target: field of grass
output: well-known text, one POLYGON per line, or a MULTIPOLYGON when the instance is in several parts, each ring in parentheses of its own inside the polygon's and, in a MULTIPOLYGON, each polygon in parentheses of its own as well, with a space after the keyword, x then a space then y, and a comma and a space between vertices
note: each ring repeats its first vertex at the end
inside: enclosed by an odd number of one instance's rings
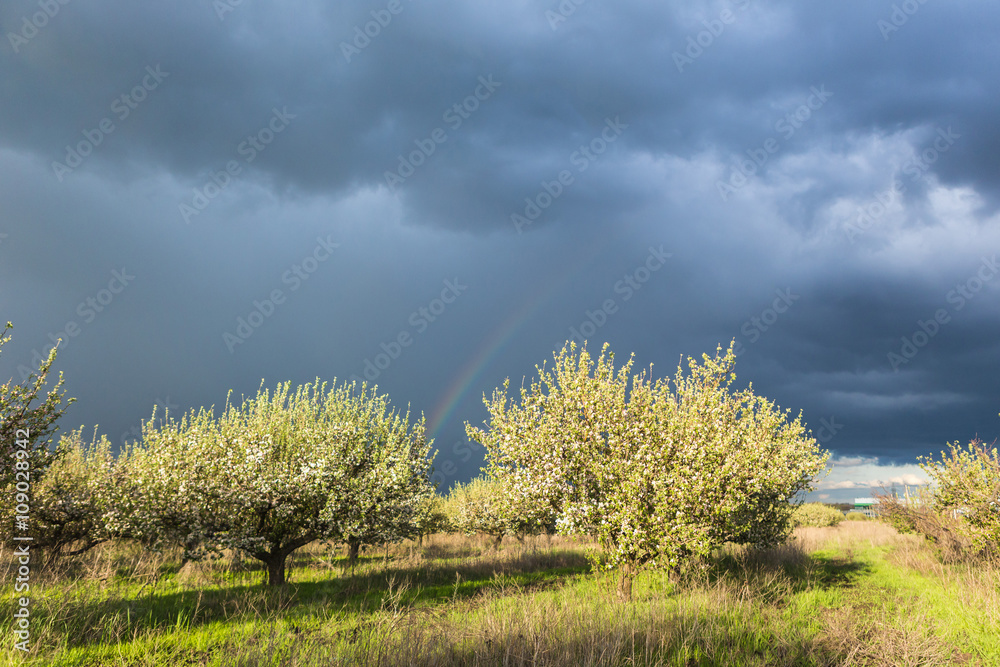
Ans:
POLYGON ((197 665, 574 665, 1000 665, 1000 569, 978 565, 941 565, 917 536, 900 535, 881 522, 856 521, 829 528, 800 528, 791 544, 762 554, 730 547, 695 574, 679 579, 648 571, 636 580, 632 603, 616 602, 612 576, 591 574, 586 554, 597 547, 585 540, 542 536, 493 548, 488 539, 436 535, 419 547, 410 542, 366 553, 351 570, 343 552, 317 545, 294 554, 285 590, 267 590, 257 564, 230 558, 180 567, 176 554, 155 555, 127 545, 107 545, 63 564, 60 572, 32 574, 31 656, 13 649, 12 615, 16 605, 9 549, 0 555, 5 569, 0 607, 6 664, 170 666, 197 665))

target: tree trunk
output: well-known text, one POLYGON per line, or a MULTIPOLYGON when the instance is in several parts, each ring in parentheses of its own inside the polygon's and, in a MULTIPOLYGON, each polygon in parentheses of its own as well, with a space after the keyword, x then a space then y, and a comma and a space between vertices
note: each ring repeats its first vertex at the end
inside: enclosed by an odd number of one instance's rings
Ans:
POLYGON ((287 584, 286 573, 286 561, 288 556, 297 549, 310 541, 306 541, 287 543, 282 546, 272 545, 271 551, 260 551, 248 553, 255 559, 264 563, 267 570, 267 586, 272 587, 279 587, 287 584))
POLYGON ((360 541, 352 539, 348 539, 348 544, 349 550, 348 555, 348 559, 349 563, 353 568, 358 558, 360 547, 360 541))
POLYGON ((243 560, 243 553, 240 549, 236 548, 232 550, 229 566, 229 571, 234 572, 242 570, 243 560))
POLYGON ((286 558, 284 554, 273 554, 267 563, 268 577, 268 586, 276 587, 285 585, 286 581, 285 574, 285 562, 286 558))
POLYGON ((499 534, 501 535, 496 535, 494 538, 493 548, 495 549, 499 549, 501 545, 503 537, 503 534, 499 534))
POLYGON ((277 587, 285 585, 286 581, 285 565, 287 556, 291 551, 275 547, 271 552, 256 552, 251 555, 256 559, 261 561, 265 564, 267 571, 267 585, 270 587, 277 587))
POLYGON ((635 575, 635 567, 631 564, 624 564, 621 568, 621 574, 618 586, 617 593, 619 600, 623 602, 629 602, 632 598, 632 586, 635 575))
POLYGON ((422 549, 423 544, 424 536, 423 532, 418 535, 418 539, 417 546, 422 549))
POLYGON ((200 539, 189 535, 184 539, 183 546, 183 550, 181 562, 182 567, 193 560, 192 556, 197 550, 200 545, 200 539))

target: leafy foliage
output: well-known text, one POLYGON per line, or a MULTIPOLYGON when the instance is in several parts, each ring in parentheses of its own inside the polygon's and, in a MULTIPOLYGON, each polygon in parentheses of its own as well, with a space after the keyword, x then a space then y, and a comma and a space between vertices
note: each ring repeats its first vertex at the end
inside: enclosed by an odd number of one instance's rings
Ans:
POLYGON ((902 499, 890 494, 879 495, 881 516, 899 531, 921 534, 934 544, 939 556, 946 561, 964 560, 972 557, 995 556, 1000 550, 1000 459, 996 448, 990 448, 978 440, 974 440, 962 448, 958 442, 949 443, 947 452, 942 450, 940 460, 935 460, 931 457, 919 457, 920 465, 933 482, 929 488, 922 489, 917 498, 902 499))
POLYGON ((963 526, 963 519, 956 511, 941 511, 935 507, 935 494, 933 489, 923 487, 915 494, 901 498, 894 494, 874 494, 879 500, 878 510, 879 518, 893 527, 900 533, 911 533, 921 535, 931 544, 938 557, 945 562, 956 562, 966 560, 973 554, 972 543, 963 526))
MULTIPOLYGON (((28 434, 27 456, 18 460, 25 461, 34 481, 39 479, 58 456, 52 447, 52 440, 57 429, 56 422, 75 399, 69 398, 62 407, 64 392, 62 393, 63 377, 61 372, 55 385, 45 395, 43 391, 57 353, 57 345, 51 349, 47 359, 42 361, 37 373, 32 373, 21 383, 15 384, 12 379, 0 386, 0 440, 7 459, 14 454, 15 441, 22 438, 17 433, 26 430, 28 434), (40 394, 44 396, 39 404, 33 405, 39 400, 40 394)), ((3 466, 0 476, 0 488, 4 489, 5 497, 11 497, 8 492, 15 481, 15 466, 3 466)), ((0 335, 0 350, 10 339, 8 333, 13 327, 8 321, 0 335)))
POLYGON ((995 553, 1000 545, 1000 458, 995 447, 991 449, 979 440, 974 440, 963 448, 957 441, 949 444, 947 452, 942 451, 940 460, 936 461, 928 457, 921 457, 920 467, 928 474, 934 486, 933 505, 938 512, 959 514, 962 518, 962 531, 971 541, 976 552, 995 553))
MULTIPOLYGON (((52 465, 32 486, 30 520, 30 532, 33 539, 32 548, 46 551, 49 564, 71 546, 70 555, 80 554, 113 537, 107 528, 106 515, 111 512, 110 501, 111 475, 115 462, 110 443, 105 437, 97 438, 96 433, 89 445, 84 443, 81 428, 61 436, 52 465)), ((4 527, 11 525, 13 517, 3 516, 4 527)))
POLYGON ((446 499, 434 492, 419 503, 413 518, 413 526, 421 543, 424 536, 440 532, 443 533, 454 532, 447 506, 446 499))
POLYGON ((607 344, 595 363, 587 351, 571 343, 555 356, 552 370, 538 366, 539 378, 520 390, 520 402, 508 398, 509 380, 485 402, 491 416, 487 430, 467 426, 468 436, 486 446, 489 476, 501 482, 514 507, 531 509, 525 519, 540 523, 555 515, 560 531, 594 533, 604 549, 608 567, 621 569, 621 597, 630 598, 632 579, 640 566, 676 569, 695 556, 706 556, 726 541, 764 546, 781 543, 791 530, 789 501, 808 486, 829 457, 807 433, 799 417, 792 421, 771 402, 747 390, 733 391, 735 356, 731 347, 699 362, 689 358, 687 375, 680 366, 673 380, 654 380, 645 372, 632 375, 632 357, 616 372, 607 344))
POLYGON ((503 489, 499 483, 478 476, 466 484, 456 483, 448 495, 448 502, 451 521, 457 531, 467 535, 485 533, 498 539, 509 532, 509 517, 505 515, 500 505, 503 489))

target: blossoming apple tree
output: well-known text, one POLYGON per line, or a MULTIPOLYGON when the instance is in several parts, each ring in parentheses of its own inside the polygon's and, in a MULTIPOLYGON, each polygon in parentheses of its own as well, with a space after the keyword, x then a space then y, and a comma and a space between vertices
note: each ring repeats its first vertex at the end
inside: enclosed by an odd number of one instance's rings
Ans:
POLYGON ((511 535, 522 541, 525 535, 537 534, 554 528, 555 516, 533 501, 530 495, 512 493, 510 487, 498 480, 486 477, 476 477, 467 484, 456 484, 449 493, 447 505, 452 524, 458 531, 468 535, 484 533, 494 538, 494 546, 499 547, 504 535, 511 535))
POLYGON ((285 560, 293 551, 317 539, 327 539, 357 544, 398 541, 413 531, 413 517, 433 490, 429 479, 431 460, 423 419, 411 423, 410 416, 390 409, 387 398, 364 386, 315 383, 291 390, 289 383, 279 385, 272 393, 265 389, 236 407, 228 401, 221 417, 215 418, 210 410, 191 411, 179 420, 167 419, 157 428, 152 419, 144 424, 142 441, 122 456, 129 475, 119 494, 120 519, 130 534, 150 542, 179 541, 195 556, 216 548, 236 548, 266 564, 270 586, 285 583, 285 560))
MULTIPOLYGON (((59 429, 56 423, 67 407, 76 400, 71 398, 67 400, 65 406, 61 406, 64 397, 62 372, 47 393, 43 392, 51 368, 55 361, 58 346, 53 346, 45 359, 40 359, 38 370, 27 372, 23 382, 15 384, 12 379, 0 386, 0 443, 6 456, 15 458, 11 463, 0 468, 0 487, 4 490, 5 498, 12 498, 15 482, 24 479, 26 472, 32 481, 38 481, 59 456, 59 452, 52 447, 55 432, 59 429)), ((14 326, 8 321, 0 334, 0 352, 11 337, 7 334, 14 326)))
POLYGON ((726 541, 766 546, 782 541, 790 531, 791 498, 808 488, 828 458, 798 418, 792 420, 767 399, 755 395, 751 388, 733 391, 735 354, 718 349, 714 358, 689 359, 687 375, 679 366, 674 380, 652 380, 649 372, 632 374, 632 357, 616 371, 607 344, 595 362, 586 350, 571 343, 555 356, 552 369, 538 367, 539 378, 520 390, 520 402, 508 398, 509 381, 485 403, 491 416, 486 430, 467 426, 468 436, 487 448, 487 474, 501 482, 513 498, 534 499, 535 512, 555 513, 560 531, 597 534, 609 566, 620 570, 619 596, 630 599, 633 578, 642 566, 676 569, 693 557, 706 555, 726 541))

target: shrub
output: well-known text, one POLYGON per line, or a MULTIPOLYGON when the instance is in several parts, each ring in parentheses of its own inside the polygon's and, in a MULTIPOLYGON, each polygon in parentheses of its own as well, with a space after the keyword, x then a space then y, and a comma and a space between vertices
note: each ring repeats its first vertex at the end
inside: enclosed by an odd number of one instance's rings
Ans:
POLYGON ((732 392, 734 349, 697 362, 689 358, 687 375, 679 366, 674 380, 652 380, 645 372, 632 376, 632 358, 616 371, 607 344, 595 364, 586 349, 570 343, 554 356, 553 368, 538 367, 539 379, 520 389, 520 402, 508 398, 509 380, 485 402, 491 417, 486 430, 466 426, 470 438, 486 446, 489 476, 499 481, 515 507, 533 511, 523 520, 541 522, 554 515, 561 533, 595 533, 605 551, 608 566, 620 569, 619 596, 630 599, 632 580, 640 567, 678 568, 693 556, 706 555, 726 541, 764 546, 784 541, 790 530, 791 498, 808 487, 829 457, 806 432, 800 417, 792 421, 772 403, 748 390, 732 392))
POLYGON ((417 507, 413 521, 414 527, 417 533, 418 541, 422 544, 424 536, 440 532, 450 532, 454 531, 447 508, 445 499, 436 493, 423 500, 417 507))
POLYGON ((921 467, 929 476, 933 485, 933 508, 942 515, 960 516, 959 526, 964 535, 971 541, 973 550, 981 554, 995 554, 1000 544, 1000 457, 996 448, 990 448, 977 439, 963 448, 956 442, 950 443, 948 452, 942 451, 940 462, 927 457, 921 457, 921 467))
POLYGON ((935 509, 934 490, 923 488, 916 498, 899 498, 893 495, 875 495, 880 499, 879 508, 880 518, 888 523, 901 533, 914 533, 924 536, 933 546, 938 556, 945 562, 953 562, 967 559, 972 553, 973 544, 963 528, 961 516, 949 511, 943 512, 935 509))
POLYGON ((956 442, 949 444, 947 452, 942 451, 940 461, 929 457, 920 457, 920 466, 931 479, 931 487, 922 489, 917 499, 900 499, 892 495, 880 495, 880 514, 900 532, 914 532, 923 535, 934 544, 940 556, 948 562, 973 557, 994 557, 1000 550, 1000 457, 996 448, 990 448, 976 439, 963 448, 956 442))
POLYGON ((819 502, 807 503, 796 507, 792 515, 792 524, 797 527, 828 527, 837 526, 845 517, 842 512, 834 508, 819 502))

